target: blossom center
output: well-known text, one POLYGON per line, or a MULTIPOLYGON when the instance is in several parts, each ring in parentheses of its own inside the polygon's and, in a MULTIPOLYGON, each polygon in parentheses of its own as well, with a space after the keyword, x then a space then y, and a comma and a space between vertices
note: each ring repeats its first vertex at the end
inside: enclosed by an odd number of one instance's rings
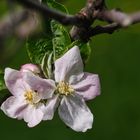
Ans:
POLYGON ((39 102, 40 100, 40 98, 37 92, 30 90, 32 91, 26 91, 24 95, 26 101, 31 104, 35 104, 39 102))
POLYGON ((65 96, 73 94, 74 90, 72 86, 70 84, 63 81, 61 82, 59 82, 57 88, 57 89, 59 93, 59 94, 63 95, 67 95, 65 96))

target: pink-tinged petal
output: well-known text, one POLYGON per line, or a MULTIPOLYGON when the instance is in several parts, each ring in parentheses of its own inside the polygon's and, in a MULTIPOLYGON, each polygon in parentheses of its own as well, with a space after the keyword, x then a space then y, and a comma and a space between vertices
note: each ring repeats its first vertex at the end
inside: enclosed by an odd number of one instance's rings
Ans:
POLYGON ((29 105, 27 109, 26 110, 25 112, 24 110, 24 121, 28 123, 28 127, 33 127, 39 124, 43 118, 43 114, 44 115, 41 109, 40 110, 41 106, 40 107, 36 107, 32 105, 29 105))
POLYGON ((37 92, 41 98, 42 99, 47 99, 52 97, 56 88, 55 86, 55 82, 53 80, 40 78, 40 77, 33 74, 29 72, 26 72, 23 77, 23 80, 29 85, 32 90, 37 92))
POLYGON ((23 98, 19 98, 12 96, 8 98, 1 106, 1 108, 5 114, 9 117, 14 118, 22 119, 23 117, 24 110, 28 107, 27 106, 26 102, 24 102, 23 98))
POLYGON ((90 100, 94 98, 99 95, 100 95, 100 81, 98 75, 89 73, 84 73, 84 75, 80 82, 76 83, 78 84, 73 85, 73 89, 74 88, 76 93, 80 95, 82 95, 85 100, 90 100))
POLYGON ((20 71, 25 72, 32 72, 36 74, 39 74, 40 72, 40 70, 38 66, 33 64, 26 64, 22 66, 21 67, 20 71))
POLYGON ((60 95, 54 95, 54 97, 53 98, 48 100, 43 112, 44 112, 44 115, 43 120, 52 120, 56 109, 58 106, 60 101, 59 96, 60 95))
POLYGON ((81 79, 83 75, 83 64, 79 49, 77 46, 75 46, 66 53, 62 57, 55 61, 55 78, 56 82, 65 81, 65 82, 69 82, 70 84, 75 83, 81 79))
POLYGON ((65 124, 74 130, 78 132, 86 132, 88 128, 89 129, 93 128, 92 127, 93 121, 93 116, 89 109, 85 103, 85 102, 80 96, 75 95, 71 96, 63 97, 63 98, 60 105, 59 110, 58 108, 60 118, 64 121, 65 124))
POLYGON ((6 85, 10 92, 15 96, 21 96, 24 92, 30 88, 27 83, 25 83, 22 79, 22 73, 21 73, 18 71, 10 68, 6 68, 5 70, 5 74, 4 77, 6 85))

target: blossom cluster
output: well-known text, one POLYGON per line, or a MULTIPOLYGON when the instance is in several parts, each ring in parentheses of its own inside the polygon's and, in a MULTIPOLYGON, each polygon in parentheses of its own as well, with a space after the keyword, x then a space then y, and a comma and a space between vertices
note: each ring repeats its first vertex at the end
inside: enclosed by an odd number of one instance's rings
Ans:
POLYGON ((98 75, 85 72, 83 72, 83 64, 79 49, 77 46, 75 46, 54 62, 54 69, 53 73, 54 75, 54 79, 50 79, 44 78, 40 76, 41 71, 36 65, 32 64, 27 64, 23 65, 19 71, 10 68, 6 68, 4 77, 6 85, 12 96, 7 99, 1 106, 1 108, 6 115, 12 118, 15 118, 20 120, 22 119, 26 122, 29 127, 33 127, 40 123, 43 119, 44 121, 48 120, 52 120, 54 115, 55 110, 58 108, 58 113, 62 121, 69 127, 78 132, 84 132, 92 128, 93 121, 94 117, 90 110, 86 104, 86 101, 93 99, 100 94, 100 84, 98 75))

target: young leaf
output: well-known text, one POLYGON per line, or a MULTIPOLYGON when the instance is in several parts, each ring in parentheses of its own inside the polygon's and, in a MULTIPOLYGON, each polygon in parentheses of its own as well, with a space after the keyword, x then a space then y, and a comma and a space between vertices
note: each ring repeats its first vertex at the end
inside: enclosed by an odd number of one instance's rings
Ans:
POLYGON ((50 7, 56 9, 60 11, 68 14, 69 13, 66 7, 63 5, 59 3, 54 0, 43 0, 44 4, 45 3, 50 7))
POLYGON ((88 43, 84 44, 81 44, 83 45, 79 46, 82 58, 84 63, 86 64, 90 56, 91 52, 90 44, 88 43))
MULTIPOLYGON (((54 36, 57 36, 53 39, 53 43, 55 50, 55 52, 58 56, 59 59, 60 55, 63 55, 67 50, 75 45, 79 46, 82 58, 85 64, 88 60, 91 52, 91 49, 89 43, 84 43, 78 40, 74 42, 70 45, 69 45, 71 41, 70 36, 69 38, 69 34, 64 27, 60 24, 54 21, 52 21, 51 28, 52 26, 52 31, 54 34, 54 36), (65 46, 66 44, 70 46, 65 46)), ((54 0, 45 0, 48 4, 49 6, 58 10, 65 13, 68 13, 68 11, 65 6, 59 3, 54 0)))
POLYGON ((42 70, 45 77, 50 79, 53 78, 52 66, 53 64, 52 65, 53 60, 52 62, 53 58, 52 60, 53 54, 53 52, 49 52, 45 54, 42 60, 41 67, 42 70))
MULTIPOLYGON (((67 47, 70 43, 71 45, 71 40, 69 34, 66 29, 62 25, 57 22, 53 20, 47 20, 47 22, 45 22, 45 24, 47 27, 47 32, 43 38, 41 37, 37 39, 39 40, 29 39, 28 40, 27 45, 26 43, 28 53, 30 58, 32 62, 33 63, 37 64, 41 64, 43 58, 46 53, 48 54, 53 51, 54 62, 57 58, 58 58, 62 56, 68 49, 67 47)), ((62 5, 58 3, 53 0, 47 0, 43 1, 46 2, 49 7, 57 9, 63 12, 68 12, 66 8, 62 5)))
MULTIPOLYGON (((54 60, 59 58, 60 57, 67 51, 68 51, 67 45, 68 46, 71 42, 71 40, 69 34, 65 28, 65 27, 60 24, 57 22, 53 20, 51 22, 51 28, 53 35, 52 44, 53 42, 53 44, 54 60)), ((68 13, 68 11, 65 6, 53 0, 45 0, 49 6, 50 7, 58 10, 65 13, 68 13)))
POLYGON ((69 35, 66 29, 60 24, 53 20, 51 23, 51 27, 53 35, 52 44, 53 42, 53 46, 54 50, 53 48, 55 55, 55 59, 57 59, 63 55, 67 50, 68 52, 68 47, 67 47, 71 42, 70 36, 69 35))
POLYGON ((33 63, 37 64, 41 64, 43 58, 46 53, 52 51, 52 41, 47 38, 43 38, 38 40, 37 41, 33 39, 34 40, 30 39, 28 40, 26 44, 28 54, 32 62, 33 63))

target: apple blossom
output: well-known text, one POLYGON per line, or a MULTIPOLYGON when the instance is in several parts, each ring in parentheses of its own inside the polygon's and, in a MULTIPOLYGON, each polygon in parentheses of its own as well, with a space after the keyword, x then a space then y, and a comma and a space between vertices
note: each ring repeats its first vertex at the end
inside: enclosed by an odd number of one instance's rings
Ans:
POLYGON ((93 120, 93 116, 91 112, 87 106, 85 102, 85 100, 90 100, 94 98, 99 95, 100 95, 100 84, 99 80, 98 75, 89 73, 84 73, 83 70, 83 63, 80 54, 79 47, 75 46, 55 62, 55 69, 54 74, 56 85, 56 91, 54 96, 51 100, 51 107, 48 107, 47 112, 48 113, 49 113, 53 116, 55 110, 58 105, 60 105, 58 109, 58 112, 60 117, 64 122, 67 125, 71 128, 76 131, 80 131, 84 132, 88 129, 91 129, 92 127, 93 120))
POLYGON ((42 100, 47 99, 52 97, 55 89, 55 85, 54 81, 47 79, 43 79, 37 76, 30 72, 20 71, 15 70, 10 68, 6 68, 5 71, 5 75, 4 77, 6 85, 9 90, 13 96, 9 97, 2 105, 1 108, 7 116, 12 117, 10 118, 24 119, 25 122, 27 122, 29 127, 33 127, 39 123, 40 123, 42 119, 43 121, 45 104, 42 100))

